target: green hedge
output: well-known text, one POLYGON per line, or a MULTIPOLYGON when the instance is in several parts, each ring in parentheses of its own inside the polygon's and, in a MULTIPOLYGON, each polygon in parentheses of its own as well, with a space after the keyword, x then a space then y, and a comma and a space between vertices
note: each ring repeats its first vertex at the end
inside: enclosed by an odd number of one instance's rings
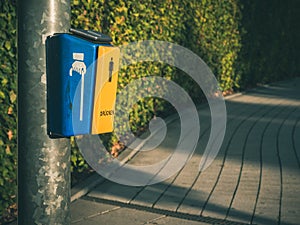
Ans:
POLYGON ((15 5, 8 1, 1 1, 0 4, 0 79, 0 124, 1 127, 0 132, 0 222, 1 220, 1 216, 5 210, 16 202, 16 174, 17 164, 16 160, 17 156, 17 150, 16 146, 17 142, 16 133, 16 120, 17 116, 16 105, 16 14, 15 5))
MULTIPOLYGON (((148 1, 86 1, 74 1, 72 15, 73 26, 88 29, 98 30, 111 35, 116 45, 120 45, 140 40, 160 40, 174 42, 187 47, 202 57, 211 68, 219 80, 222 90, 226 90, 238 88, 241 75, 239 70, 236 65, 237 58, 241 47, 241 37, 239 29, 239 24, 241 20, 241 14, 239 1, 235 0, 227 1, 203 0, 204 1, 181 1, 177 0, 173 1, 164 0, 148 1)), ((125 75, 120 77, 120 86, 122 87, 133 79, 132 72, 127 70, 125 75)), ((143 71, 137 76, 145 76, 147 71, 143 71)), ((176 80, 173 74, 169 75, 176 80)))
POLYGON ((239 2, 235 0, 225 1, 206 0, 201 2, 196 1, 193 6, 194 10, 192 16, 195 26, 191 26, 193 28, 193 34, 194 40, 193 45, 193 49, 195 49, 197 54, 201 56, 210 67, 217 78, 218 79, 221 90, 226 91, 239 88, 239 85, 241 74, 236 62, 241 48, 241 37, 239 28, 239 24, 241 19, 241 15, 239 2))
MULTIPOLYGON (((139 40, 160 40, 178 43, 190 49, 200 56, 206 62, 218 79, 222 91, 231 92, 264 83, 299 75, 300 71, 300 59, 297 55, 300 48, 299 39, 300 15, 297 10, 300 4, 298 0, 281 1, 277 0, 255 0, 251 1, 233 0, 224 1, 218 0, 181 0, 143 0, 139 1, 123 0, 72 0, 72 26, 104 32, 112 36, 114 44, 120 45, 139 40)), ((16 44, 16 25, 15 4, 11 1, 0 1, 0 24, 1 28, 0 39, 0 121, 1 125, 0 136, 0 212, 1 216, 7 207, 15 202, 16 188, 16 44)), ((194 101, 198 101, 202 99, 201 91, 197 85, 182 72, 169 66, 158 63, 139 63, 120 70, 119 83, 119 91, 132 80, 149 75, 157 75, 166 77, 175 81, 189 92, 194 101)), ((164 109, 167 103, 158 99, 148 98, 139 102, 130 113, 131 129, 137 134, 142 127, 146 127, 149 120, 164 109)), ((77 148, 73 145, 72 164, 77 171, 87 167, 77 148)), ((109 147, 117 138, 113 135, 102 135, 109 147)))

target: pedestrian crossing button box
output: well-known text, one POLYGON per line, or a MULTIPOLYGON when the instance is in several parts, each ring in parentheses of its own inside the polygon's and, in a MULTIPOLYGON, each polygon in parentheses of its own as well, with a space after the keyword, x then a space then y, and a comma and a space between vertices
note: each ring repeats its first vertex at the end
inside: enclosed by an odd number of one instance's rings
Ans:
POLYGON ((50 137, 68 137, 76 135, 105 133, 113 131, 114 111, 116 96, 120 52, 118 47, 113 46, 109 36, 94 31, 90 31, 75 29, 70 29, 70 33, 57 33, 46 38, 46 62, 47 84, 47 132, 50 137))

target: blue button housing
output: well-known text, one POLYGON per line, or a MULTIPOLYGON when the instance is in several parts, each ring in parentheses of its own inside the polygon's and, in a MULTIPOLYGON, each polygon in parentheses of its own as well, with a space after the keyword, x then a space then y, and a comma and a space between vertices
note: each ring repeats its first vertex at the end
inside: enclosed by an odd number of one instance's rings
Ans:
POLYGON ((93 109, 95 80, 96 79, 97 51, 98 46, 112 46, 109 44, 105 44, 94 43, 70 34, 54 34, 53 36, 49 36, 46 41, 47 85, 47 129, 49 137, 67 137, 75 135, 87 134, 91 133, 91 129, 93 109))

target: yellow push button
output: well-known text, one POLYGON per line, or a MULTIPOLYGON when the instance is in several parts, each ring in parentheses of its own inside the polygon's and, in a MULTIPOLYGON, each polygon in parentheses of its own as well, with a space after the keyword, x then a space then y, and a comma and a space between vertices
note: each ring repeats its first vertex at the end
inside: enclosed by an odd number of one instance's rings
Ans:
POLYGON ((92 134, 97 134, 111 132, 113 131, 113 126, 115 110, 116 93, 117 89, 117 84, 119 64, 120 51, 118 47, 114 47, 98 46, 98 53, 97 66, 95 87, 94 104, 92 126, 92 134))

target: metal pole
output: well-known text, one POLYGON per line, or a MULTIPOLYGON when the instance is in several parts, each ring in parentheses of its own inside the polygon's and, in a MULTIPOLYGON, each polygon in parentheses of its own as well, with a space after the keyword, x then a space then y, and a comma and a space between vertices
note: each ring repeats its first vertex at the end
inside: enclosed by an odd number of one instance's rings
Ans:
POLYGON ((69 29, 70 23, 70 0, 18 0, 17 11, 18 9, 18 208, 19 206, 18 224, 23 225, 28 225, 39 224, 43 225, 50 224, 70 224, 70 168, 69 163, 70 151, 68 139, 50 139, 47 135, 46 131, 47 127, 46 122, 46 91, 45 58, 45 45, 44 41, 47 36, 56 32, 65 32, 69 29))

